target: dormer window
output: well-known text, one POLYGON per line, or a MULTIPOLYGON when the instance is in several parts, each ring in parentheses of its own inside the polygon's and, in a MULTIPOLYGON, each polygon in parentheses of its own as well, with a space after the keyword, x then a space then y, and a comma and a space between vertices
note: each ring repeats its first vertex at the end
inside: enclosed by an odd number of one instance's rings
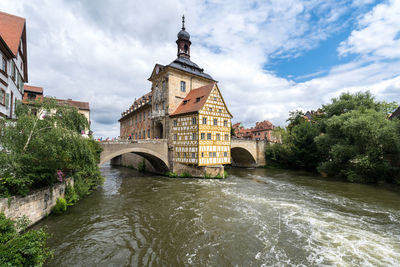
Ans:
POLYGON ((183 105, 186 105, 189 100, 184 100, 183 103, 183 105))
POLYGON ((197 97, 196 100, 196 102, 200 102, 201 97, 197 97))
POLYGON ((181 92, 185 92, 186 90, 186 82, 185 81, 181 81, 180 86, 180 88, 181 92))

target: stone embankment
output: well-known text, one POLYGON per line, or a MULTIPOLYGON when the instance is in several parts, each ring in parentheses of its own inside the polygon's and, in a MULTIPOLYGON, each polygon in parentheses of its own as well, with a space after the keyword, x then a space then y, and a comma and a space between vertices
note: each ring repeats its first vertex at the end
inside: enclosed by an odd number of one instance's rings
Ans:
POLYGON ((72 178, 68 178, 66 183, 60 183, 53 186, 42 189, 35 190, 26 196, 15 196, 8 198, 0 198, 0 212, 4 213, 7 218, 14 219, 24 216, 24 215, 28 217, 30 221, 30 225, 34 224, 43 218, 50 214, 52 207, 56 204, 56 200, 61 197, 64 197, 67 184, 73 185, 74 182, 72 178))

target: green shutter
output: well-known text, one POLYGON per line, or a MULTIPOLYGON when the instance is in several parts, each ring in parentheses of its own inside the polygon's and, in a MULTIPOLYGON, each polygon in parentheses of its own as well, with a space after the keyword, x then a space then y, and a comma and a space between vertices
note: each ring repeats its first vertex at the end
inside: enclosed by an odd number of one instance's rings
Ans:
POLYGON ((6 96, 5 104, 6 108, 9 108, 9 93, 7 93, 6 96))

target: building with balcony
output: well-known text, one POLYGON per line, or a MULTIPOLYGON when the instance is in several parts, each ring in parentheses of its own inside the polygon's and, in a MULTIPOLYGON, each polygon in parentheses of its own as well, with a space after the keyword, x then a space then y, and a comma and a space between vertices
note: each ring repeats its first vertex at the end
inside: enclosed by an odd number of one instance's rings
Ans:
POLYGON ((0 84, 0 117, 15 119, 16 117, 15 112, 16 102, 21 101, 24 93, 24 85, 28 80, 27 55, 26 28, 26 22, 24 18, 1 12, 0 13, 0 84))

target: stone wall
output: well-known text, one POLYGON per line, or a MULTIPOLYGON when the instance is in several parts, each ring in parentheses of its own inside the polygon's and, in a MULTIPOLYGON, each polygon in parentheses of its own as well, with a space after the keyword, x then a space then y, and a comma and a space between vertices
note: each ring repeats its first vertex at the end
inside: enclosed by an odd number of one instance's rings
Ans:
MULTIPOLYGON (((0 212, 3 212, 8 218, 13 219, 24 216, 24 215, 28 217, 31 222, 31 225, 37 222, 51 213, 52 207, 56 204, 56 200, 60 197, 64 197, 66 185, 65 183, 60 183, 53 186, 44 189, 36 190, 25 197, 21 196, 14 196, 10 198, 0 198, 0 212)), ((67 179, 67 183, 73 185, 73 179, 67 179)))
POLYGON ((176 174, 180 175, 184 173, 188 173, 192 175, 194 177, 199 177, 204 178, 206 173, 209 177, 221 176, 221 178, 224 174, 224 166, 222 165, 210 166, 197 166, 178 163, 175 162, 173 168, 173 172, 178 173, 176 174))

